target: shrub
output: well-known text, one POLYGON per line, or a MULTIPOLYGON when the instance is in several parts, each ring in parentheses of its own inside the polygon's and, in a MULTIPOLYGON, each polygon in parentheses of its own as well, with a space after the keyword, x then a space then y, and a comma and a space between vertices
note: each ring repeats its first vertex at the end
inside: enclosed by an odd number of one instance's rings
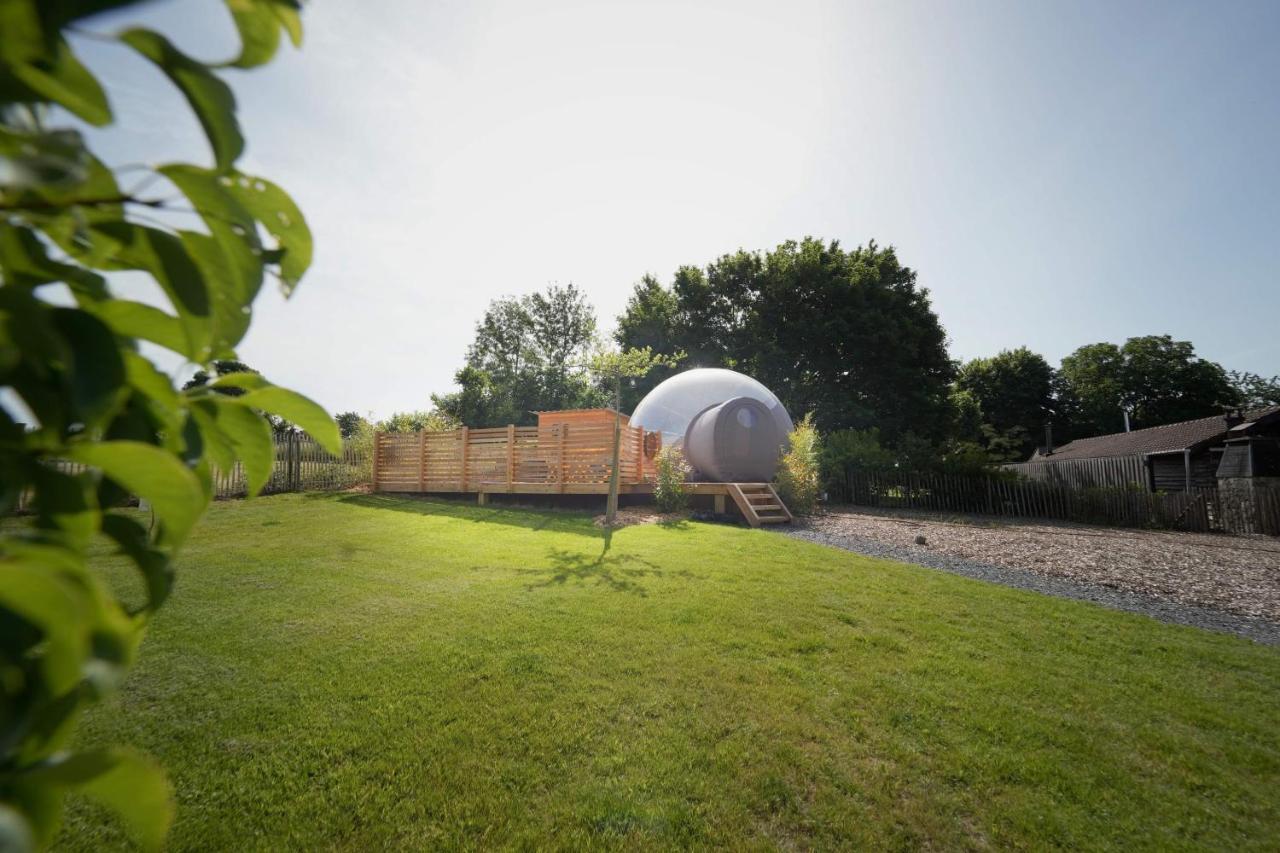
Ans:
POLYGON ((810 413, 797 425, 789 437, 788 448, 782 458, 777 478, 777 484, 780 496, 794 514, 808 514, 815 510, 818 502, 821 482, 820 474, 821 440, 810 413))
POLYGON ((661 512, 675 512, 685 509, 688 504, 688 495, 683 486, 692 469, 686 461, 679 447, 673 445, 664 447, 659 451, 656 462, 655 502, 661 512))
POLYGON ((893 452, 880 444, 879 429, 870 428, 865 430, 845 429, 831 432, 824 439, 821 452, 822 470, 827 483, 832 485, 843 482, 847 470, 851 468, 862 471, 892 468, 895 460, 893 452))
POLYGON ((455 419, 437 409, 426 411, 397 412, 377 425, 378 431, 393 433, 414 433, 422 431, 447 431, 457 429, 460 425, 455 419))

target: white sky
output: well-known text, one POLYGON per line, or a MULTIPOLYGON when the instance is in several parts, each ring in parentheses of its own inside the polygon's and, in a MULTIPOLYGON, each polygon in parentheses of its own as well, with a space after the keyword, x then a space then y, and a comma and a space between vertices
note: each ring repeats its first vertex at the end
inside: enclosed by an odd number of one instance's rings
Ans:
MULTIPOLYGON (((264 69, 231 74, 250 146, 241 168, 276 180, 296 197, 316 234, 316 261, 292 300, 265 292, 240 357, 275 380, 309 394, 333 411, 390 412, 428 407, 431 392, 446 391, 488 301, 572 281, 586 291, 607 329, 645 271, 667 282, 677 266, 807 235, 894 245, 930 291, 958 358, 1025 344, 1055 361, 1082 343, 1169 332, 1229 367, 1279 373, 1280 119, 1279 4, 1114 4, 749 2, 371 2, 316 0, 305 13, 306 44, 264 69)), ((121 126, 94 141, 111 162, 211 159, 195 121, 158 73, 120 48, 83 41, 77 47, 108 84, 121 126)), ((174 0, 147 8, 148 22, 203 59, 232 55, 235 42, 220 3, 174 0)))

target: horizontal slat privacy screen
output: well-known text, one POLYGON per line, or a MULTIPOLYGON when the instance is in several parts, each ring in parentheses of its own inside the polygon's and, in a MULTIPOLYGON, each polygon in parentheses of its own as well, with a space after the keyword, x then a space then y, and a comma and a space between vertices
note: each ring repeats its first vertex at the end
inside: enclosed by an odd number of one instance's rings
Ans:
MULTIPOLYGON (((558 424, 542 427, 463 428, 447 432, 377 433, 374 444, 374 489, 384 491, 435 492, 500 491, 559 491, 574 491, 573 486, 605 486, 609 480, 612 456, 613 426, 605 424, 574 425, 558 424)), ((621 431, 619 481, 623 486, 654 482, 656 450, 661 440, 651 433, 646 456, 646 432, 640 427, 623 426, 621 431)))

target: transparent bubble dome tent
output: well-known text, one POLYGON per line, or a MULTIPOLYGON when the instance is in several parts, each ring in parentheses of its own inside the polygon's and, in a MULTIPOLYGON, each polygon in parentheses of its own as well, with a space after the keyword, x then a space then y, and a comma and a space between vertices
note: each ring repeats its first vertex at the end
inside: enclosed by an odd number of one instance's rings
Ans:
POLYGON ((662 433, 664 445, 679 444, 701 478, 724 482, 768 481, 776 470, 778 458, 793 424, 784 406, 768 388, 749 376, 723 368, 697 368, 675 375, 655 387, 637 406, 630 420, 631 425, 662 433))

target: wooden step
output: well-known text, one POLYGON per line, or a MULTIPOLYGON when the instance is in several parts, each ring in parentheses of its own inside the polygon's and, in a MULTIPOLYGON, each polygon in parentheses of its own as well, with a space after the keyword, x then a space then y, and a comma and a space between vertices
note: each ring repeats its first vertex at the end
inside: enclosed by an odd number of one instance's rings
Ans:
POLYGON ((748 522, 753 528, 766 524, 788 523, 792 520, 792 516, 770 484, 741 484, 727 483, 724 487, 748 522))

